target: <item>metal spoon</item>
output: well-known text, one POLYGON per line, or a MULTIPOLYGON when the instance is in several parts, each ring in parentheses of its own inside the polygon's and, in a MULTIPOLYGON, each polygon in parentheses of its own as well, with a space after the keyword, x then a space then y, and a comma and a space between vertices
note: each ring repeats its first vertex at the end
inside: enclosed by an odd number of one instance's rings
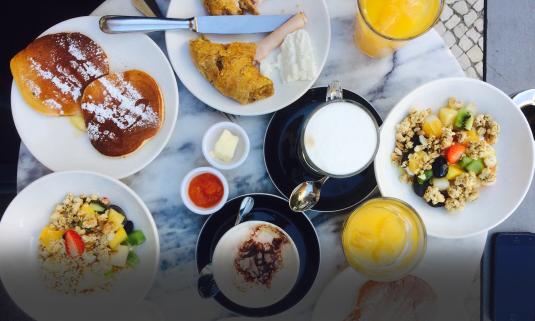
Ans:
POLYGON ((319 180, 315 181, 307 181, 302 183, 295 188, 292 192, 289 199, 289 205, 292 210, 296 212, 300 212, 312 209, 316 205, 320 198, 320 194, 322 186, 329 178, 329 176, 325 176, 319 180))
POLYGON ((241 202, 238 214, 236 218, 235 225, 234 223, 235 226, 241 223, 244 218, 250 213, 254 205, 254 200, 252 197, 248 196, 244 198, 243 198, 242 202, 241 202))
MULTIPOLYGON (((200 275, 197 281, 197 288, 198 292, 202 298, 210 298, 215 296, 219 291, 212 272, 212 263, 209 263, 202 268, 200 275)), ((247 196, 242 200, 234 226, 240 224, 245 217, 250 213, 254 205, 254 200, 251 196, 247 196)))

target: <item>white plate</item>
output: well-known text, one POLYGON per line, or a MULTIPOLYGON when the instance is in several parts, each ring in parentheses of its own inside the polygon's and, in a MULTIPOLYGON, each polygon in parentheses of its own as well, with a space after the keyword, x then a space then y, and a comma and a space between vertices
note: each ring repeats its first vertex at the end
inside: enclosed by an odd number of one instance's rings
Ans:
POLYGON ((324 320, 343 321, 353 311, 356 303, 359 290, 361 287, 367 280, 351 268, 347 268, 340 273, 329 283, 320 296, 313 311, 312 321, 326 321, 324 320))
POLYGON ((79 131, 71 125, 69 119, 64 117, 50 117, 40 114, 27 105, 14 82, 12 86, 11 102, 14 121, 19 135, 34 157, 50 169, 54 171, 71 170, 88 170, 106 174, 118 178, 123 178, 138 172, 154 160, 165 146, 172 135, 178 114, 178 91, 176 81, 171 67, 164 54, 156 44, 147 36, 143 34, 127 34, 111 35, 101 32, 98 26, 98 17, 79 17, 62 22, 45 31, 42 35, 61 32, 79 32, 88 36, 101 46, 107 54, 110 66, 110 72, 118 72, 130 69, 140 69, 151 75, 159 84, 163 96, 165 112, 163 125, 157 135, 150 140, 138 150, 127 157, 113 158, 102 155, 92 146, 86 134, 79 131))
POLYGON ((129 308, 123 304, 118 305, 119 302, 139 302, 144 299, 154 280, 159 261, 159 241, 156 227, 150 212, 144 203, 129 187, 115 179, 96 173, 76 171, 54 173, 40 178, 21 191, 11 203, 4 214, 0 223, 0 276, 7 291, 18 306, 36 320, 64 320, 66 316, 77 319, 82 316, 100 312, 89 309, 89 304, 96 304, 102 307, 101 312, 106 311, 105 306, 121 310, 129 308), (78 296, 68 296, 46 288, 40 276, 40 264, 37 257, 39 233, 48 222, 55 205, 61 203, 67 192, 78 194, 97 194, 108 197, 112 202, 123 208, 129 220, 133 221, 136 229, 142 230, 146 237, 146 242, 135 249, 141 263, 134 269, 121 272, 113 284, 111 292, 78 296))
MULTIPOLYGON (((368 280, 353 269, 349 267, 337 275, 327 286, 323 291, 317 302, 313 312, 312 321, 323 321, 327 320, 338 321, 343 321, 354 311, 358 297, 360 289, 368 280)), ((432 283, 430 279, 417 274, 414 274, 428 283, 431 287, 437 296, 437 309, 435 312, 435 318, 426 321, 433 321, 437 320, 438 313, 442 313, 444 305, 448 302, 445 300, 441 299, 441 292, 437 290, 437 285, 432 283)))
MULTIPOLYGON (((209 106, 227 113, 239 115, 260 115, 274 112, 289 105, 303 95, 314 83, 316 79, 309 81, 301 81, 283 84, 279 77, 273 77, 275 92, 274 96, 246 105, 242 105, 232 99, 221 94, 202 76, 193 63, 189 51, 189 41, 201 36, 191 31, 166 31, 166 42, 168 55, 176 73, 185 86, 199 99, 209 106)), ((303 10, 309 19, 305 29, 310 36, 318 68, 318 77, 326 61, 330 45, 330 21, 326 5, 323 0, 271 0, 261 2, 259 9, 260 13, 265 15, 274 14, 291 14, 303 10)), ((182 18, 208 15, 201 0, 171 0, 167 14, 168 17, 177 17, 182 18)), ((209 39, 216 42, 226 43, 236 41, 257 42, 265 35, 208 35, 209 39)))
POLYGON ((505 93, 494 87, 481 81, 465 78, 447 78, 428 83, 416 89, 401 100, 391 111, 381 127, 380 146, 374 164, 378 186, 383 196, 394 197, 404 200, 417 210, 424 222, 429 235, 444 238, 459 238, 471 236, 488 231, 502 222, 510 216, 523 200, 530 186, 534 172, 534 146, 529 124, 520 110, 505 93), (453 96, 466 103, 474 103, 479 113, 488 113, 501 125, 501 132, 495 147, 498 161, 497 182, 493 185, 481 188, 479 199, 469 203, 461 212, 449 213, 443 208, 434 208, 427 205, 423 199, 414 194, 411 185, 400 182, 398 168, 391 163, 391 154, 395 145, 395 127, 407 114, 412 106, 422 109, 431 107, 435 113, 446 104, 448 98, 453 96))

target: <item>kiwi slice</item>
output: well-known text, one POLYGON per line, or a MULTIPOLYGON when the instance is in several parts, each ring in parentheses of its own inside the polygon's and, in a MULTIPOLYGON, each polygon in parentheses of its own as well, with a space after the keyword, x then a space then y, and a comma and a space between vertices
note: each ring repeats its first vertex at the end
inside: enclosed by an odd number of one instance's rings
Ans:
POLYGON ((459 129, 471 130, 471 129, 473 125, 474 119, 471 113, 465 108, 461 108, 463 109, 459 110, 455 118, 454 122, 454 126, 459 129))

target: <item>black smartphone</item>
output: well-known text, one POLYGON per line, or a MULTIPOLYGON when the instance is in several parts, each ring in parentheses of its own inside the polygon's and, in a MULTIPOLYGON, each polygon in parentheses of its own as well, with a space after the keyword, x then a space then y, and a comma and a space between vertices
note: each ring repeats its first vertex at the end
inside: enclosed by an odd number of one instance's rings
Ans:
POLYGON ((535 321, 535 234, 531 233, 499 233, 494 236, 494 241, 491 270, 491 317, 493 321, 535 321))

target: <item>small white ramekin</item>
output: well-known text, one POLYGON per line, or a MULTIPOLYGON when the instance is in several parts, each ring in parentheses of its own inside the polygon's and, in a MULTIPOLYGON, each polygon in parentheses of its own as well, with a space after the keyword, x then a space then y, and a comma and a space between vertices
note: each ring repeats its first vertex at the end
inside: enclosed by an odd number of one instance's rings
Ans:
POLYGON ((208 215, 216 212, 222 208, 226 202, 228 198, 229 190, 228 183, 226 179, 221 172, 214 168, 210 167, 199 167, 194 169, 187 173, 183 180, 181 184, 181 197, 184 204, 188 209, 197 214, 204 215, 208 215), (192 201, 189 196, 188 191, 189 185, 192 179, 197 176, 204 173, 210 173, 214 175, 220 179, 223 185, 223 195, 219 203, 214 206, 210 208, 204 208, 196 206, 192 201))
POLYGON ((248 135, 242 127, 232 122, 219 122, 210 127, 203 136, 202 145, 202 152, 207 161, 213 166, 222 170, 230 170, 239 167, 246 159, 250 150, 250 143, 248 135), (239 141, 233 160, 229 163, 222 162, 211 155, 211 152, 214 148, 217 141, 224 129, 228 130, 233 134, 239 136, 239 141))

